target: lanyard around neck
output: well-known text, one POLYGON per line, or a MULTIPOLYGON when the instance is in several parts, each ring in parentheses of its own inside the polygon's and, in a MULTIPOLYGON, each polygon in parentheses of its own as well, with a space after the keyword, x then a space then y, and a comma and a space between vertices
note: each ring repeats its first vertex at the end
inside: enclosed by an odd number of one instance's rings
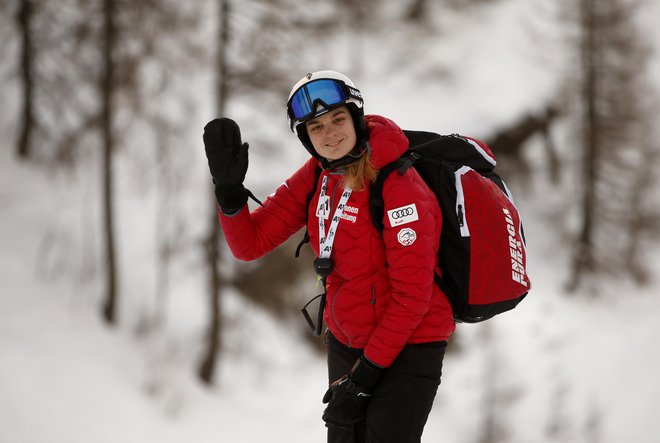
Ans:
POLYGON ((340 220, 347 202, 352 192, 351 187, 345 187, 338 205, 333 214, 329 230, 326 237, 325 228, 325 219, 330 209, 329 199, 327 196, 327 185, 328 177, 326 174, 323 178, 319 199, 319 204, 317 214, 319 222, 319 258, 330 258, 337 229, 340 220))

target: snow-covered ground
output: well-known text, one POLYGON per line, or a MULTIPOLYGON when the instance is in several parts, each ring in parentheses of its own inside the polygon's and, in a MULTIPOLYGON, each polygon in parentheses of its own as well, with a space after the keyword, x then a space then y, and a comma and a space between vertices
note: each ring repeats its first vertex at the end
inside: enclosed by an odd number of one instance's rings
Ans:
MULTIPOLYGON (((176 337, 156 337, 125 326, 110 330, 99 320, 97 298, 86 284, 45 276, 39 255, 44 249, 44 228, 57 206, 46 197, 54 195, 49 178, 35 173, 34 168, 15 163, 4 150, 2 161, 0 252, 0 393, 0 441, 5 442, 204 442, 306 442, 323 440, 323 426, 319 419, 325 371, 322 358, 310 350, 288 324, 279 324, 234 293, 226 294, 224 315, 235 320, 226 332, 231 342, 220 364, 218 386, 209 390, 194 381, 193 372, 201 330, 176 337)), ((660 407, 660 359, 654 342, 660 334, 660 302, 657 285, 643 290, 618 284, 597 298, 563 295, 561 285, 566 265, 554 252, 552 237, 543 223, 528 216, 527 233, 534 290, 516 310, 482 325, 459 325, 460 351, 446 357, 443 382, 427 428, 424 441, 475 442, 483 423, 486 397, 494 394, 498 400, 497 418, 510 439, 517 442, 582 441, 595 432, 602 442, 656 442, 660 427, 656 417, 660 407)))
MULTIPOLYGON (((198 257, 173 267, 165 316, 155 323, 154 272, 154 196, 130 192, 131 178, 119 183, 119 198, 122 293, 119 326, 108 329, 99 318, 101 278, 98 274, 98 178, 93 169, 68 177, 48 172, 40 166, 15 162, 8 135, 0 151, 0 443, 153 442, 323 442, 325 431, 320 418, 326 373, 323 358, 300 339, 299 324, 280 323, 233 291, 224 295, 223 307, 227 325, 216 387, 206 389, 194 377, 207 315, 198 257)), ((660 335, 660 282, 642 289, 623 282, 611 282, 597 297, 564 293, 569 259, 548 219, 544 202, 556 199, 555 190, 539 179, 527 189, 513 189, 524 216, 533 289, 528 299, 513 311, 481 325, 459 325, 455 350, 446 356, 441 387, 424 436, 426 442, 476 443, 483 429, 488 402, 495 401, 495 417, 504 442, 533 443, 559 442, 650 443, 660 442, 660 381, 660 358, 655 341, 660 335)), ((554 92, 554 77, 536 61, 520 62, 531 51, 522 45, 518 24, 527 20, 533 2, 511 1, 507 14, 482 13, 480 26, 455 25, 469 30, 455 38, 456 46, 442 44, 443 58, 452 63, 465 56, 474 69, 450 86, 442 83, 423 89, 400 71, 390 78, 374 67, 363 73, 369 112, 387 114, 405 127, 482 134, 554 92), (427 96, 444 97, 430 103, 427 96), (433 126, 438 120, 448 127, 433 126)), ((187 167, 192 175, 183 199, 193 210, 200 210, 206 170, 198 139, 191 137, 189 149, 197 149, 187 167)), ((258 147, 251 145, 256 154, 247 178, 267 190, 268 182, 259 168, 270 161, 282 173, 270 179, 271 190, 305 157, 299 153, 288 159, 259 158, 258 147)), ((652 276, 660 276, 660 261, 656 253, 652 276)), ((123 158, 119 171, 131 171, 123 158)), ((236 114, 247 113, 238 105, 236 114)))

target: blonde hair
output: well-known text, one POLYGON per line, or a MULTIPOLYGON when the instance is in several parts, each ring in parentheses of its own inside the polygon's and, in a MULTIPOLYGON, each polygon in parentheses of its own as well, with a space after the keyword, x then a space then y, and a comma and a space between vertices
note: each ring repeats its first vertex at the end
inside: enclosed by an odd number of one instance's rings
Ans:
POLYGON ((343 178, 343 182, 344 186, 347 186, 356 191, 362 191, 369 183, 374 181, 378 173, 378 171, 371 161, 368 153, 365 153, 355 162, 347 166, 346 173, 343 178))

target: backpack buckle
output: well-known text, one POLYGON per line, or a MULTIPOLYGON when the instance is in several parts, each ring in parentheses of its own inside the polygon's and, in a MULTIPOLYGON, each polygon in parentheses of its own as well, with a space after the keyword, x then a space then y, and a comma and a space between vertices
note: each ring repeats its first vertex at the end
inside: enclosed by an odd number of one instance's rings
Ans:
POLYGON ((418 160, 422 157, 421 156, 415 152, 411 152, 410 154, 401 159, 399 168, 397 168, 398 174, 402 174, 409 168, 418 160))

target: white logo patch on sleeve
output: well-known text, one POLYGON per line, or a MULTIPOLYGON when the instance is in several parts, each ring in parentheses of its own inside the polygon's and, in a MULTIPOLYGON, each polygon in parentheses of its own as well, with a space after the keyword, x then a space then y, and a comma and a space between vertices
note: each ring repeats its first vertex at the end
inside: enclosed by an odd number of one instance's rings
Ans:
POLYGON ((397 236, 399 243, 405 246, 410 246, 415 242, 416 238, 416 233, 413 229, 409 228, 405 228, 400 230, 397 236))
POLYGON ((393 227, 401 225, 419 220, 417 209, 415 203, 397 208, 387 211, 388 218, 391 226, 393 227))

